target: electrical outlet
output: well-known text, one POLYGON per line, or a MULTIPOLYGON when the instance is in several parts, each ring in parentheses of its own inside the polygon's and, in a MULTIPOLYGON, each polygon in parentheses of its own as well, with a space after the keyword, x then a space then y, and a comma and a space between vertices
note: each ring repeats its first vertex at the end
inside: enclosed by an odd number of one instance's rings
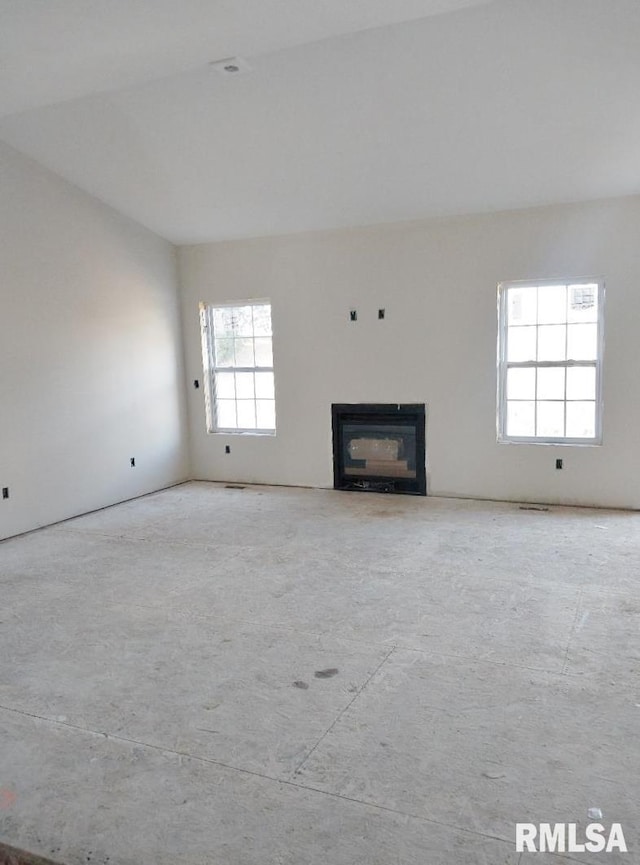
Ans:
POLYGON ((225 454, 230 454, 231 452, 230 445, 225 445, 225 454))
POLYGON ((4 500, 9 499, 9 488, 7 487, 3 487, 2 490, 2 499, 4 500))
POLYGON ((131 457, 133 458, 130 458, 130 465, 131 467, 135 467, 135 457, 131 457))
POLYGON ((561 459, 556 459, 555 462, 555 466, 556 470, 560 470, 563 469, 563 460, 561 459))
POLYGON ((351 310, 350 311, 350 321, 353 322, 357 321, 357 310, 353 309, 351 310))

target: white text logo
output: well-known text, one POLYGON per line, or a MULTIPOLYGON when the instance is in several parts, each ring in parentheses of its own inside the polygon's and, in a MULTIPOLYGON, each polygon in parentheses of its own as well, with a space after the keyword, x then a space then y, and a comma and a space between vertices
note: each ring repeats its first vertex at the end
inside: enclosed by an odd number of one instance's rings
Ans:
POLYGON ((516 852, 609 852, 613 851, 628 852, 621 824, 613 823, 608 831, 601 823, 591 823, 586 826, 584 833, 584 840, 580 840, 577 823, 542 823, 538 825, 529 823, 517 823, 516 828, 516 852))

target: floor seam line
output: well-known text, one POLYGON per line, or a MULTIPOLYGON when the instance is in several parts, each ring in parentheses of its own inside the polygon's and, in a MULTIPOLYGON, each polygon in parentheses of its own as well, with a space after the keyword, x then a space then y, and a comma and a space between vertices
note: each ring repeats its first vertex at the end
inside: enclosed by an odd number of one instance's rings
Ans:
POLYGON ((577 628, 578 616, 580 612, 583 595, 583 589, 581 586, 578 590, 576 604, 576 608, 571 627, 564 655, 563 666, 562 665, 561 675, 566 675, 566 671, 568 664, 568 658, 571 645, 574 636, 577 628))
POLYGON ((412 647, 395 644, 394 649, 400 651, 404 651, 415 652, 432 656, 439 656, 443 658, 452 658, 473 663, 477 663, 490 664, 495 666, 512 668, 553 675, 562 675, 562 670, 554 670, 547 667, 535 667, 528 665, 514 663, 507 661, 494 660, 470 655, 444 652, 432 649, 412 647))
MULTIPOLYGON (((232 765, 213 759, 119 735, 84 727, 0 704, 0 709, 12 713, 100 738, 143 747, 156 751, 214 766, 299 790, 304 790, 366 807, 372 808, 434 825, 505 844, 512 843, 509 839, 460 826, 377 803, 348 796, 334 791, 326 790, 286 778, 278 778, 253 770, 232 765)), ((393 652, 389 653, 367 680, 367 685, 386 661, 393 652)))
POLYGON ((354 695, 347 705, 340 711, 332 723, 294 770, 293 778, 299 773, 304 765, 324 740, 339 721, 350 708, 367 687, 373 678, 386 663, 389 658, 396 648, 396 646, 392 646, 390 650, 354 695))

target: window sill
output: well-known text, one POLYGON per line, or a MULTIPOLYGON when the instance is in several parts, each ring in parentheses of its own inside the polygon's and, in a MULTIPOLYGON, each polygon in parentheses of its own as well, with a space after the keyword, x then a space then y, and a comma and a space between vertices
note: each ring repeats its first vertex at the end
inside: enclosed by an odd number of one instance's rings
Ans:
POLYGON ((585 440, 582 439, 562 440, 527 438, 498 438, 496 443, 507 445, 518 445, 518 444, 559 447, 601 447, 603 443, 601 439, 585 440))
POLYGON ((230 436, 264 437, 269 437, 274 438, 276 435, 276 431, 260 430, 220 430, 216 429, 214 430, 207 430, 207 435, 230 436))

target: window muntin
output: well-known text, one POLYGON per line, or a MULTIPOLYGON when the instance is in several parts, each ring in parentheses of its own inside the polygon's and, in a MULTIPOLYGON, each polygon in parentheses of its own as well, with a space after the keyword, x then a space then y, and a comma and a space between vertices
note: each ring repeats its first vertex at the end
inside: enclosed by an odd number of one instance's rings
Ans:
POLYGON ((269 301, 262 300, 230 305, 201 304, 202 345, 206 382, 207 427, 209 432, 273 434, 276 428, 274 371, 273 367, 271 309, 269 301))
POLYGON ((601 374, 603 334, 603 284, 596 280, 503 283, 499 287, 499 360, 498 435, 499 441, 519 441, 545 443, 597 444, 601 442, 601 374))

